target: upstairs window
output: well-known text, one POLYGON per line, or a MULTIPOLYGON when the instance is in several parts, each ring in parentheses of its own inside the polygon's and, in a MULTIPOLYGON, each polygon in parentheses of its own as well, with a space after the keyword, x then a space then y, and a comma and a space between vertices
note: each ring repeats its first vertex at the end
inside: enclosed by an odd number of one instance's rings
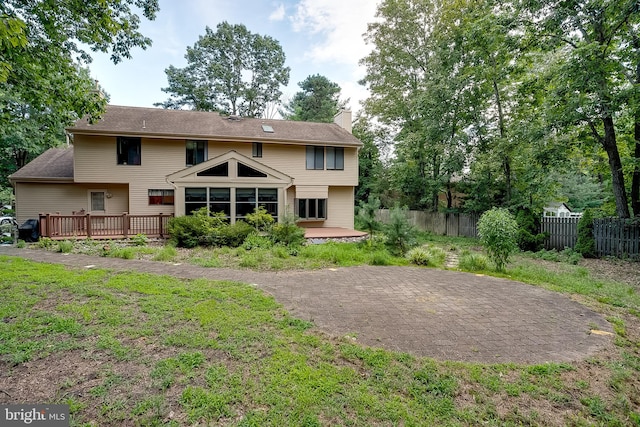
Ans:
POLYGON ((252 145, 252 157, 257 158, 262 158, 262 143, 258 142, 253 142, 252 145))
POLYGON ((324 170, 324 147, 318 146, 306 146, 306 169, 311 170, 324 170))
POLYGON ((344 170, 344 148, 340 147, 326 147, 326 170, 344 170))
POLYGON ((141 165, 141 138, 127 137, 117 137, 117 165, 141 165))
POLYGON ((192 166, 204 162, 206 158, 206 148, 207 146, 206 141, 186 140, 186 166, 192 166))

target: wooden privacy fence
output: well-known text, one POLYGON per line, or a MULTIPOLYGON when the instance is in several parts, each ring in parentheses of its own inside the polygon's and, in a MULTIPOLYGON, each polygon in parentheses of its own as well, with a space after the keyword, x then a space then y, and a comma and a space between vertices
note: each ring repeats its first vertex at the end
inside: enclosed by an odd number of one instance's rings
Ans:
POLYGON ((545 241, 545 249, 550 250, 550 249, 563 250, 568 247, 572 249, 575 245, 577 240, 577 225, 580 219, 580 218, 543 217, 541 221, 541 232, 548 232, 549 236, 545 241))
POLYGON ((627 256, 637 258, 640 254, 640 223, 632 220, 615 218, 602 218, 600 219, 594 219, 593 233, 596 244, 596 252, 599 257, 604 256, 617 256, 615 257, 627 256))
MULTIPOLYGON (((637 221, 614 218, 594 219, 594 228, 593 232, 596 245, 596 252, 599 257, 606 256, 617 256, 640 257, 640 225, 637 221)), ((477 224, 480 214, 442 213, 415 211, 408 211, 409 222, 418 229, 440 235, 454 236, 477 237, 477 224)), ((574 248, 577 240, 577 225, 580 219, 574 218, 542 217, 541 222, 541 232, 548 232, 549 236, 545 241, 545 250, 553 249, 562 250, 566 248, 574 248)), ((377 219, 385 224, 390 222, 390 210, 382 209, 377 212, 377 219)))
POLYGON ((65 215, 45 213, 39 213, 40 236, 54 239, 75 238, 94 238, 98 239, 125 238, 140 234, 144 234, 150 237, 167 237, 167 223, 172 214, 143 215, 130 215, 126 213, 119 215, 93 215, 89 214, 75 215, 65 215))
MULTIPOLYGON (((411 225, 423 231, 427 231, 439 235, 473 237, 477 237, 477 222, 480 214, 449 213, 413 211, 408 211, 408 218, 411 225)), ((377 213, 377 220, 384 223, 390 223, 390 211, 387 209, 380 209, 377 213)))

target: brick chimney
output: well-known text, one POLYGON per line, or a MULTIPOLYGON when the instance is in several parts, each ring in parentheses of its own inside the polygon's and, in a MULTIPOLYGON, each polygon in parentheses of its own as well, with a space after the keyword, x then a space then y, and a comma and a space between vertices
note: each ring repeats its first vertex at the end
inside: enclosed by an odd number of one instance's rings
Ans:
POLYGON ((351 110, 341 109, 334 117, 334 123, 338 124, 342 128, 352 134, 352 114, 351 110))

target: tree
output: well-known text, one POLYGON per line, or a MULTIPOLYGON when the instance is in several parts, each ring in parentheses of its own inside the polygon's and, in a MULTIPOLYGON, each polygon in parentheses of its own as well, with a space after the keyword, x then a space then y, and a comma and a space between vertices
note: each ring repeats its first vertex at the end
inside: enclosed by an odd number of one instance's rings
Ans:
POLYGON ((131 50, 136 47, 146 48, 152 42, 138 31, 140 19, 132 10, 134 6, 141 9, 144 16, 152 21, 159 9, 157 0, 90 0, 82 2, 43 1, 29 2, 17 0, 6 0, 0 3, 0 141, 2 185, 6 185, 6 176, 48 148, 64 141, 64 128, 80 117, 88 115, 94 120, 103 112, 107 101, 95 89, 95 83, 84 66, 92 60, 81 44, 95 51, 110 53, 114 64, 131 57, 131 50))
POLYGON ((215 32, 208 27, 193 47, 188 47, 185 57, 189 64, 184 68, 178 68, 171 65, 165 70, 169 85, 163 91, 171 95, 167 101, 154 104, 166 108, 179 109, 185 107, 205 111, 217 111, 227 114, 249 117, 260 117, 270 102, 278 101, 281 95, 280 86, 288 84, 290 68, 284 66, 285 55, 278 41, 268 36, 253 34, 243 25, 232 25, 226 22, 221 22, 215 32))
POLYGON ((281 114, 286 120, 301 121, 324 122, 330 123, 338 111, 345 106, 348 101, 342 101, 339 99, 341 91, 340 86, 336 83, 332 82, 324 76, 318 74, 308 76, 306 79, 298 84, 302 90, 296 93, 291 101, 281 110, 281 114))
POLYGON ((359 167, 359 177, 355 195, 355 204, 368 201, 370 196, 379 194, 380 190, 380 180, 383 170, 378 144, 380 140, 385 138, 384 133, 381 129, 375 128, 367 118, 363 116, 358 116, 355 121, 353 128, 353 134, 363 143, 363 147, 358 151, 359 167))
POLYGON ((435 1, 404 0, 390 1, 381 2, 377 13, 378 21, 369 25, 366 37, 368 42, 374 45, 373 51, 361 61, 368 71, 362 83, 368 86, 371 94, 365 103, 365 110, 385 125, 397 129, 395 159, 391 167, 391 177, 393 184, 404 196, 400 203, 407 203, 411 208, 438 210, 438 194, 445 189, 454 174, 462 170, 465 158, 463 147, 466 138, 464 108, 468 87, 456 66, 459 52, 441 39, 439 33, 441 22, 440 5, 435 1))
POLYGON ((633 30, 638 21, 638 6, 635 0, 615 0, 607 3, 596 0, 533 0, 526 3, 521 13, 528 22, 531 36, 542 43, 541 47, 549 50, 556 65, 548 94, 549 112, 555 122, 563 126, 585 126, 589 129, 593 142, 601 146, 607 154, 617 215, 622 219, 630 216, 624 176, 615 123, 628 98, 623 82, 629 77, 634 78, 635 73, 625 73, 625 69, 633 69, 639 62, 636 57, 631 66, 625 67, 625 61, 630 58, 626 53, 633 48, 633 30))

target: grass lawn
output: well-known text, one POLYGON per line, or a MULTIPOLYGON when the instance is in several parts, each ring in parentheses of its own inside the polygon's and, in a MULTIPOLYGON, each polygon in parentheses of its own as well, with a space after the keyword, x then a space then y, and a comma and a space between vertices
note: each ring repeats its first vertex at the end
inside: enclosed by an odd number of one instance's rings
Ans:
MULTIPOLYGON (((456 425, 518 426, 523 425, 640 426, 640 299, 635 286, 602 277, 585 266, 539 260, 530 256, 522 256, 509 266, 506 276, 569 294, 605 315, 616 331, 615 344, 587 360, 574 363, 534 365, 492 365, 437 361, 361 346, 349 340, 328 339, 310 323, 291 317, 274 299, 245 284, 97 270, 70 270, 58 265, 39 264, 13 257, 0 257, 0 403, 69 403, 74 426, 168 425, 307 426, 334 425, 369 426, 456 425)), ((345 247, 338 252, 318 246, 314 256, 283 254, 281 259, 296 268, 375 263, 370 251, 345 247)), ((450 252, 474 247, 474 241, 437 239, 431 242, 450 252)), ((277 256, 272 251, 256 264, 244 267, 271 269, 277 256)), ((194 259, 214 259, 213 253, 194 253, 194 259)), ((404 260, 381 254, 389 263, 402 264, 404 260)))

